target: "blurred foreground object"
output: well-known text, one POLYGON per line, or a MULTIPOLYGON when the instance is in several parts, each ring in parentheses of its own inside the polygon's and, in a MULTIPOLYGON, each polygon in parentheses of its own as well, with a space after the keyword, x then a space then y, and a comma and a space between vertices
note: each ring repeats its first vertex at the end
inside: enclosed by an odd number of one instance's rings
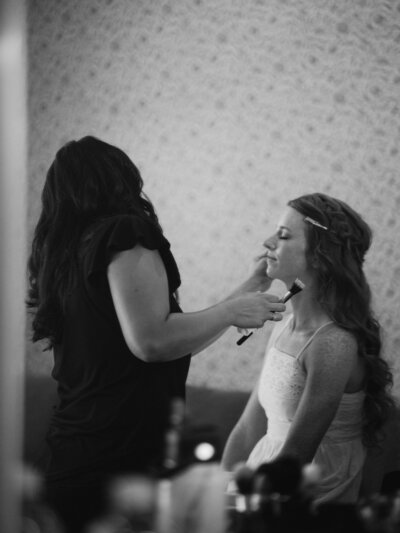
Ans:
POLYGON ((231 505, 229 511, 228 532, 233 533, 394 533, 400 533, 400 490, 397 484, 391 481, 390 488, 386 494, 380 493, 361 500, 356 504, 330 503, 315 505, 314 500, 317 494, 320 477, 318 470, 312 463, 302 467, 293 457, 283 457, 278 460, 260 465, 255 471, 244 464, 239 464, 233 474, 233 481, 238 492, 231 494, 231 505))
POLYGON ((364 527, 366 533, 400 533, 400 490, 396 494, 388 495, 382 495, 378 494, 367 499, 359 503, 359 511, 364 527))
POLYGON ((40 473, 28 466, 24 466, 17 474, 17 478, 19 481, 22 507, 21 512, 21 533, 63 533, 64 529, 54 512, 44 503, 44 483, 40 473))
POLYGON ((23 390, 24 357, 25 353, 25 292, 26 274, 25 270, 26 226, 26 137, 27 133, 26 88, 26 53, 25 2, 21 0, 0 0, 0 289, 1 295, 0 306, 0 533, 14 533, 19 530, 21 497, 17 477, 22 454, 23 390))
POLYGON ((109 487, 109 508, 105 510, 105 515, 89 527, 86 533, 140 533, 144 532, 167 533, 226 533, 226 501, 225 490, 228 479, 218 462, 221 456, 221 448, 215 427, 211 425, 197 425, 186 424, 183 400, 177 398, 172 401, 169 424, 165 434, 164 456, 159 471, 147 474, 121 476, 113 480, 109 487))

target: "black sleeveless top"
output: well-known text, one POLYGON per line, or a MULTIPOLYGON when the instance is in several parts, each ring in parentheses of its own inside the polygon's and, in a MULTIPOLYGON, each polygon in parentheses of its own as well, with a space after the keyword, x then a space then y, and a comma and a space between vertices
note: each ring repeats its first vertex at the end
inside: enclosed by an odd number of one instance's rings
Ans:
POLYGON ((153 223, 135 216, 126 215, 108 218, 97 223, 86 233, 79 258, 79 280, 68 301, 61 342, 54 347, 54 367, 52 375, 58 383, 59 405, 55 408, 47 438, 51 453, 51 458, 46 476, 48 481, 64 484, 93 484, 104 474, 151 469, 157 465, 163 453, 164 437, 171 399, 177 396, 184 397, 186 381, 190 363, 190 355, 165 363, 146 363, 132 354, 125 342, 114 308, 107 278, 107 268, 115 252, 133 248, 138 243, 151 250, 158 250, 165 266, 169 287, 170 312, 182 312, 173 294, 180 285, 179 272, 167 240, 153 223))

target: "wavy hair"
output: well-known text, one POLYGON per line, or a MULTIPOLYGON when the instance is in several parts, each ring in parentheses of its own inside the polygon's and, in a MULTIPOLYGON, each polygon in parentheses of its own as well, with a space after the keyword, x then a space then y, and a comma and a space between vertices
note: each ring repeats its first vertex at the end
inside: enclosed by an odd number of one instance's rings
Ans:
POLYGON ((313 220, 308 224, 306 220, 307 258, 316 275, 317 300, 328 315, 337 325, 353 334, 358 342, 358 352, 364 361, 366 370, 363 430, 364 443, 370 446, 378 444, 380 432, 384 423, 390 416, 394 403, 388 391, 392 384, 393 380, 388 364, 381 356, 380 325, 373 315, 371 308, 371 291, 363 270, 364 257, 371 244, 372 233, 370 228, 360 215, 344 202, 324 194, 316 193, 302 196, 288 202, 288 205, 303 215, 313 220))
POLYGON ((35 311, 32 326, 34 342, 43 339, 48 339, 48 349, 60 341, 67 298, 77 279, 77 269, 78 251, 84 232, 95 222, 117 215, 132 214, 151 221, 162 232, 153 206, 143 191, 143 181, 138 169, 125 153, 118 148, 91 136, 87 136, 79 140, 68 142, 57 153, 48 171, 42 193, 42 209, 34 234, 28 265, 29 284, 27 306, 35 311))

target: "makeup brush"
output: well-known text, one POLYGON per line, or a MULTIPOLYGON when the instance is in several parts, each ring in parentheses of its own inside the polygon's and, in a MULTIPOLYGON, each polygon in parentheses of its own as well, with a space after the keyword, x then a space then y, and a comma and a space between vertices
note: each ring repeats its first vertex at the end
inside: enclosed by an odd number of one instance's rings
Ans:
MULTIPOLYGON (((298 278, 296 278, 289 290, 282 298, 278 301, 285 304, 288 300, 301 291, 305 288, 305 284, 298 278)), ((253 331, 248 334, 243 336, 238 340, 236 344, 240 346, 242 344, 255 332, 253 331)))

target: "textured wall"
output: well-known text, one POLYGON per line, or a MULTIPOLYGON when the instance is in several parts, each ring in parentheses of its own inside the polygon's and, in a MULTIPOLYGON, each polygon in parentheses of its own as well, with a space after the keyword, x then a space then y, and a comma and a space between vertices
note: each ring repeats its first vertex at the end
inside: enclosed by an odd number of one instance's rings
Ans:
MULTIPOLYGON (((385 330, 385 353, 396 371, 396 394, 400 396, 400 216, 400 129, 400 1, 388 0, 168 0, 29 0, 30 222, 31 231, 39 211, 39 198, 46 170, 61 143, 90 133, 122 147, 138 165, 179 264, 183 280, 181 302, 186 311, 212 305, 246 274, 251 258, 259 251, 261 242, 274 227, 286 201, 302 193, 320 190, 345 200, 362 213, 374 229, 375 240, 365 266, 375 297, 375 308, 385 330)), ((239 348, 235 344, 237 334, 233 330, 193 361, 189 381, 231 388, 250 389, 258 375, 264 343, 270 331, 268 327, 239 348)), ((50 367, 50 357, 29 345, 29 368, 39 372, 50 367)), ((275 285, 278 295, 283 286, 275 285)))

